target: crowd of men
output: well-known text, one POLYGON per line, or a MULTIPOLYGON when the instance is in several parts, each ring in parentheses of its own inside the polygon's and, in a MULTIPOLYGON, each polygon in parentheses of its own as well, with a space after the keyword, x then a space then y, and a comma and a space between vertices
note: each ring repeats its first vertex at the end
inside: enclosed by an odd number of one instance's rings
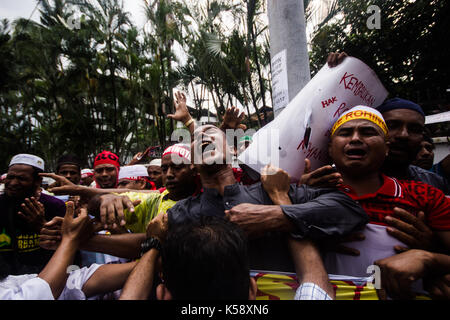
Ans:
MULTIPOLYGON (((336 289, 330 282, 329 274, 356 277, 367 277, 367 266, 376 265, 380 268, 381 283, 378 298, 410 299, 421 293, 435 299, 450 299, 450 156, 433 166, 432 143, 425 131, 425 115, 419 104, 400 98, 389 99, 377 108, 357 106, 343 113, 331 129, 328 151, 332 163, 312 171, 306 158, 304 172, 298 184, 290 184, 290 176, 281 169, 267 165, 257 182, 228 160, 229 153, 236 155, 251 143, 251 137, 244 137, 236 147, 226 139, 224 129, 238 129, 242 118, 236 108, 228 109, 221 126, 196 126, 187 109, 185 96, 177 92, 173 119, 180 121, 188 128, 192 138, 191 145, 179 143, 168 146, 159 159, 147 159, 146 152, 137 154, 128 164, 121 166, 120 157, 111 151, 103 151, 95 157, 92 169, 82 169, 83 161, 72 155, 63 155, 58 159, 55 173, 45 173, 45 161, 36 155, 24 154, 12 155, 6 175, 1 177, 5 187, 0 197, 0 299, 239 299, 256 299, 258 286, 250 271, 258 270, 296 273, 298 283, 294 299, 330 300, 336 299, 336 289), (46 189, 42 185, 43 178, 52 178, 55 182, 46 189)), ((341 62, 346 54, 329 55, 328 63, 332 67, 341 62)))

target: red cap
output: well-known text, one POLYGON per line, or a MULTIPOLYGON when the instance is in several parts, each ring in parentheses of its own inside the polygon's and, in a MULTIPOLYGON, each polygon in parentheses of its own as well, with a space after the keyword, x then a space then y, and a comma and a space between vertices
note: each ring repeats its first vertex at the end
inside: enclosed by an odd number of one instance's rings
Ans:
POLYGON ((102 152, 98 154, 95 158, 94 163, 94 169, 97 165, 106 164, 111 164, 119 168, 120 166, 120 164, 119 157, 115 154, 109 151, 102 151, 102 152))

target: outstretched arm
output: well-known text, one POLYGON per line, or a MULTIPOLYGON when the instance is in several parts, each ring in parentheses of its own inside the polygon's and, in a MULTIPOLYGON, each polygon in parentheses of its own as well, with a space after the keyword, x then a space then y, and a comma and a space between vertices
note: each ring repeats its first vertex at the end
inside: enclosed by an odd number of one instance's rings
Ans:
POLYGON ((156 272, 156 266, 157 260, 159 256, 159 251, 156 249, 151 249, 142 256, 137 264, 134 268, 127 280, 123 288, 121 293, 120 300, 147 300, 150 294, 150 291, 153 285, 155 270, 156 272))
POLYGON ((133 269, 137 263, 137 261, 127 263, 119 264, 107 264, 100 266, 84 284, 82 290, 87 298, 91 297, 95 295, 102 294, 115 291, 122 288, 128 277, 130 273, 133 269))
POLYGON ((86 210, 82 209, 80 214, 77 218, 73 218, 74 210, 74 206, 73 202, 68 202, 67 205, 66 215, 62 224, 62 238, 61 243, 55 253, 42 271, 40 272, 38 276, 49 284, 54 297, 56 300, 64 289, 68 274, 66 269, 73 261, 76 250, 77 251, 81 236, 86 228, 89 220, 86 210))
MULTIPOLYGON (((155 273, 157 269, 157 263, 159 255, 159 250, 155 248, 152 248, 144 254, 130 275, 122 291, 120 300, 144 300, 148 299, 150 291, 152 287, 155 273)), ((162 243, 166 236, 168 225, 168 218, 166 214, 160 214, 150 222, 147 228, 147 236, 155 238, 162 243)))

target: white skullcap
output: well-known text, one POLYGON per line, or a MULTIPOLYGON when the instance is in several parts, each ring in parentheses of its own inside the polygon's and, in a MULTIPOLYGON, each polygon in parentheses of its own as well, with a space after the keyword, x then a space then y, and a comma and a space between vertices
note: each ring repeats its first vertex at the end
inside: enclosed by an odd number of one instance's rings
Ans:
POLYGON ((119 180, 122 179, 135 179, 138 177, 148 177, 148 173, 147 170, 144 165, 133 165, 129 166, 125 166, 120 168, 119 173, 119 180))
POLYGON ((84 174, 93 174, 93 170, 91 169, 82 169, 81 172, 82 176, 84 174))
POLYGON ((160 168, 161 164, 161 159, 154 159, 146 166, 159 166, 160 168))
POLYGON ((9 167, 16 164, 23 164, 32 166, 41 170, 44 171, 44 160, 41 158, 37 156, 29 154, 18 154, 13 157, 10 162, 9 167))

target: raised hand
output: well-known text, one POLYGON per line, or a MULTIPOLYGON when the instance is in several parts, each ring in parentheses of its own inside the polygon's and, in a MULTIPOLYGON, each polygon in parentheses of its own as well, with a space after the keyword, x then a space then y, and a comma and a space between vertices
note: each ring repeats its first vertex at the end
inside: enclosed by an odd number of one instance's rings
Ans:
POLYGON ((314 187, 321 187, 323 188, 328 187, 330 188, 337 187, 343 183, 342 177, 340 173, 336 172, 336 169, 329 165, 324 166, 313 171, 311 171, 311 164, 309 159, 305 159, 305 167, 304 172, 299 181, 298 184, 299 185, 303 184, 314 187))
POLYGON ((247 127, 245 125, 241 124, 241 122, 244 118, 245 114, 244 112, 240 113, 239 109, 237 107, 233 106, 226 109, 220 129, 224 130, 229 129, 236 129, 240 128, 244 130, 246 130, 247 127))
POLYGON ((329 68, 336 67, 336 66, 343 62, 343 61, 348 55, 344 52, 338 53, 340 52, 332 52, 328 54, 327 61, 329 68))
POLYGON ((89 224, 89 217, 85 208, 81 208, 78 216, 74 218, 74 214, 75 210, 74 207, 74 203, 69 201, 66 205, 66 213, 63 220, 61 227, 61 235, 63 239, 67 239, 75 242, 79 244, 83 238, 83 235, 88 232, 89 224))
POLYGON ((39 231, 47 221, 45 217, 45 209, 42 203, 38 201, 33 197, 29 198, 25 198, 24 203, 21 204, 21 210, 17 213, 23 220, 27 222, 27 224, 33 228, 34 230, 39 231))
POLYGON ((167 117, 177 121, 181 121, 183 124, 190 120, 191 116, 187 107, 186 101, 186 97, 183 93, 179 92, 176 92, 175 95, 174 105, 175 109, 175 113, 173 114, 168 114, 167 117))

